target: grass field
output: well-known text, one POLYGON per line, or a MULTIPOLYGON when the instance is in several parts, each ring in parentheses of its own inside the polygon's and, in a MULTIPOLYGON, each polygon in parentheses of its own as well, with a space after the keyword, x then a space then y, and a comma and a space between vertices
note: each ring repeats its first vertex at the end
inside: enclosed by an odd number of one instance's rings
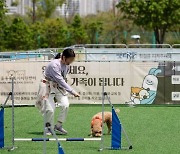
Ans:
MULTIPOLYGON (((120 110, 119 116, 124 127, 129 137, 133 144, 133 150, 120 150, 116 151, 106 150, 102 152, 98 152, 100 145, 100 141, 92 142, 60 142, 66 154, 99 154, 97 153, 112 154, 120 153, 122 154, 126 153, 139 154, 180 154, 180 107, 167 107, 163 106, 159 107, 142 107, 142 106, 133 108, 122 106, 117 106, 120 110)), ((68 135, 58 137, 88 137, 90 130, 90 125, 91 117, 96 113, 101 111, 101 106, 95 105, 89 105, 85 106, 81 105, 72 105, 70 108, 68 118, 65 124, 64 123, 64 128, 68 130, 68 135)), ((23 138, 42 137, 43 131, 43 119, 41 115, 35 107, 15 107, 15 137, 18 138, 22 137, 23 138)), ((1 150, 0 153, 4 154, 8 153, 29 154, 43 154, 43 142, 15 142, 15 144, 18 148, 14 152, 9 152, 6 150, 1 150)), ((5 136, 6 146, 9 146, 11 142, 11 109, 6 107, 5 112, 5 136)), ((54 142, 47 142, 47 154, 57 154, 57 144, 54 142)), ((105 135, 105 145, 110 147, 110 135, 105 135)), ((107 105, 105 110, 109 111, 112 109, 107 105)), ((123 145, 126 146, 127 144, 123 138, 123 145)), ((58 115, 58 107, 56 110, 56 118, 58 115)))

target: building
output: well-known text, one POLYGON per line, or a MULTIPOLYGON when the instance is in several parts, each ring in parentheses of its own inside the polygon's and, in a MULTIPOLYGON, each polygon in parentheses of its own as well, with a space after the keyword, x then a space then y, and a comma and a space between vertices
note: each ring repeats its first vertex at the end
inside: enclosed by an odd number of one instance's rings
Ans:
POLYGON ((79 7, 79 12, 80 16, 84 16, 92 14, 97 14, 99 12, 105 12, 110 10, 114 8, 112 7, 116 7, 114 6, 121 0, 78 0, 81 2, 79 2, 80 6, 79 4, 80 9, 79 7))
POLYGON ((8 14, 18 14, 25 15, 27 12, 29 7, 30 9, 32 6, 32 0, 6 0, 6 3, 8 11, 7 15, 8 14))
MULTIPOLYGON (((61 16, 71 16, 75 14, 79 14, 81 16, 86 16, 92 14, 96 14, 99 12, 103 12, 111 10, 119 0, 66 0, 66 2, 60 7, 61 6, 57 6, 56 13, 57 14, 61 16)), ((6 4, 8 9, 8 13, 6 14, 18 14, 25 15, 29 9, 30 8, 32 8, 32 1, 34 0, 6 0, 6 4)))

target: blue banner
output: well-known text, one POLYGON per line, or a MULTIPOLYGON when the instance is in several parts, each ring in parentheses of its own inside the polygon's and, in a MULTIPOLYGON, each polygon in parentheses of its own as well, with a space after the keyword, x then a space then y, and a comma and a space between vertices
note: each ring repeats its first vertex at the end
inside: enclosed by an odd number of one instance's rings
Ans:
POLYGON ((3 148, 4 146, 4 109, 1 109, 0 112, 0 148, 3 148))
POLYGON ((121 124, 119 119, 113 107, 112 110, 112 133, 111 148, 114 149, 121 149, 121 124))

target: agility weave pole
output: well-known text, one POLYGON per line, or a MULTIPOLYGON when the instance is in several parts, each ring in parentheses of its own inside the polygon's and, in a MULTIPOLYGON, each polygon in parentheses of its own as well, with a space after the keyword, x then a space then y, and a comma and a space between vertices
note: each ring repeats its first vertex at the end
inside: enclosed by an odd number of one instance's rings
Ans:
MULTIPOLYGON (((104 91, 104 79, 103 77, 103 81, 102 92, 102 118, 104 121, 104 102, 105 98, 104 91)), ((99 151, 102 151, 104 148, 104 122, 102 122, 102 132, 101 139, 101 143, 99 151)))
POLYGON ((12 75, 11 74, 12 82, 12 96, 11 94, 12 98, 12 148, 9 150, 13 150, 17 148, 16 146, 15 148, 15 143, 14 139, 15 137, 15 133, 14 120, 14 81, 15 77, 12 75))

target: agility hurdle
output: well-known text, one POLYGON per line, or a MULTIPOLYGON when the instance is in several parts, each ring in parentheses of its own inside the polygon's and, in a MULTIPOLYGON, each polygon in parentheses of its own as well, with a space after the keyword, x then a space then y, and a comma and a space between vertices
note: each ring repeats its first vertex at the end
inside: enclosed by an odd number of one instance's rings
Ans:
MULTIPOLYGON (((72 142, 87 141, 101 141, 101 138, 58 138, 58 141, 67 141, 72 142)), ((56 141, 56 139, 54 138, 15 138, 15 141, 27 141, 40 142, 45 140, 46 141, 56 141)))
MULTIPOLYGON (((43 151, 44 154, 46 154, 46 142, 49 141, 56 141, 58 145, 58 148, 59 154, 63 154, 64 152, 61 146, 59 141, 74 142, 85 142, 83 141, 90 142, 100 141, 103 139, 101 138, 69 138, 58 138, 55 133, 54 130, 50 130, 53 132, 53 137, 55 138, 47 138, 45 134, 43 138, 15 138, 14 131, 15 133, 14 125, 15 127, 14 120, 14 77, 12 77, 12 90, 9 94, 5 102, 2 107, 2 113, 4 113, 4 108, 5 108, 6 104, 10 97, 11 95, 12 101, 12 141, 12 146, 7 149, 9 150, 13 150, 17 147, 15 147, 15 142, 44 142, 43 151)), ((4 143, 4 123, 3 121, 2 128, 3 128, 3 132, 2 136, 3 140, 1 146, 2 149, 5 148, 4 143)), ((3 114, 1 118, 4 122, 4 114, 3 114)), ((44 121, 46 121, 46 116, 44 116, 44 121)), ((45 102, 46 104, 46 99, 45 102)), ((45 129, 45 124, 44 127, 45 129)))
MULTIPOLYGON (((58 138, 56 135, 56 134, 52 128, 50 126, 54 138, 47 138, 44 130, 44 137, 42 138, 15 138, 15 132, 14 125, 15 127, 14 120, 14 77, 12 76, 11 75, 12 79, 12 92, 10 92, 3 106, 2 105, 3 113, 4 113, 4 108, 7 102, 11 95, 12 101, 12 145, 9 149, 9 150, 13 150, 18 147, 15 147, 15 142, 18 141, 24 142, 28 141, 37 142, 42 142, 44 143, 43 148, 43 153, 46 154, 46 142, 49 141, 56 141, 58 145, 58 154, 64 154, 63 148, 61 146, 59 141, 74 142, 91 141, 101 141, 101 138, 70 138, 58 138)), ((46 114, 45 112, 44 121, 44 129, 46 126, 46 114)), ((3 134, 3 140, 2 149, 4 146, 4 131, 3 134)), ((4 123, 3 122, 2 129, 4 127, 4 123)), ((4 121, 4 114, 3 115, 2 117, 4 121)), ((45 102, 46 104, 46 100, 44 100, 45 102)))

